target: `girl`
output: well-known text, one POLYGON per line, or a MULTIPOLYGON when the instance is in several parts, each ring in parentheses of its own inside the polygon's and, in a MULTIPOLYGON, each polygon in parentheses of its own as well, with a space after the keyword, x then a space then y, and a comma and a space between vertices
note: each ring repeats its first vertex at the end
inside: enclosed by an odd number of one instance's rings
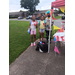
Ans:
POLYGON ((35 15, 32 16, 32 21, 30 21, 30 27, 29 25, 31 32, 31 46, 35 45, 33 46, 37 45, 35 44, 36 38, 36 34, 37 22, 35 20, 35 15), (33 34, 34 36, 34 44, 33 41, 33 34))
POLYGON ((42 37, 42 42, 43 40, 45 28, 45 24, 46 26, 45 21, 43 16, 41 16, 41 20, 39 20, 39 24, 40 34, 40 42, 42 37))

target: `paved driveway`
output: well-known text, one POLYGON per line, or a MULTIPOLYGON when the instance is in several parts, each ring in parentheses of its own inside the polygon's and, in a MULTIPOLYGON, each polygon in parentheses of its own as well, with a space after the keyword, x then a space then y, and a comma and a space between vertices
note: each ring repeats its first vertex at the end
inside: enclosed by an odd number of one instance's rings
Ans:
POLYGON ((30 19, 26 20, 28 19, 19 19, 21 20, 15 19, 8 19, 11 20, 23 21, 30 21, 30 19))
MULTIPOLYGON (((47 53, 41 53, 35 50, 36 46, 33 47, 29 46, 26 51, 25 51, 12 63, 9 67, 9 75, 65 75, 65 46, 63 46, 59 48, 60 54, 59 56, 58 53, 56 57, 55 55, 54 48, 55 44, 52 39, 51 48, 49 49, 51 49, 49 54, 47 53)), ((45 39, 44 40, 45 42, 45 39)), ((36 42, 37 44, 37 41, 36 42)))
POLYGON ((54 21, 54 25, 59 26, 57 27, 61 27, 62 26, 61 22, 66 20, 59 20, 61 19, 54 21))

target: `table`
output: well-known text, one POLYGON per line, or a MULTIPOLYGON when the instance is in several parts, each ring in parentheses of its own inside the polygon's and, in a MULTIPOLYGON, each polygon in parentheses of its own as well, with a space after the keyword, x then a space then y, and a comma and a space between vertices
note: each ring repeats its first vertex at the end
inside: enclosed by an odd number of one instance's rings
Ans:
MULTIPOLYGON (((62 41, 65 42, 65 29, 64 32, 56 32, 53 36, 55 39, 56 37, 56 43, 54 40, 55 43, 55 47, 57 42, 61 43, 58 41, 62 41)), ((56 57, 56 53, 55 51, 55 55, 56 57)))
POLYGON ((58 41, 64 41, 65 43, 65 29, 64 32, 57 32, 52 36, 57 38, 55 39, 58 41))

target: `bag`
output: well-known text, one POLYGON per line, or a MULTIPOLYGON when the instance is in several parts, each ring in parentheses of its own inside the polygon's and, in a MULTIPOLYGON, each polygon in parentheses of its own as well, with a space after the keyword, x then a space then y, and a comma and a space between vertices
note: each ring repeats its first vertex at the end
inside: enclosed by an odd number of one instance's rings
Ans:
POLYGON ((27 32, 30 34, 31 32, 29 27, 27 32))
POLYGON ((30 20, 30 26, 32 24, 32 20, 30 20))
POLYGON ((48 44, 46 42, 42 41, 40 42, 38 42, 36 49, 36 51, 39 51, 40 48, 43 52, 48 52, 48 44))

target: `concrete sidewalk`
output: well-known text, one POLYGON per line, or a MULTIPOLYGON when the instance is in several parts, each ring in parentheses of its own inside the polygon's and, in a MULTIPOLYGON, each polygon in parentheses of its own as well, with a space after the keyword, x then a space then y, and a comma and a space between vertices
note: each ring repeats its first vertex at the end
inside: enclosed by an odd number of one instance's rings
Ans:
MULTIPOLYGON (((60 54, 59 56, 58 53, 56 57, 55 54, 54 49, 55 45, 52 39, 50 54, 49 52, 49 54, 47 53, 40 53, 40 52, 35 50, 36 46, 32 47, 30 46, 26 49, 28 50, 26 50, 12 63, 9 67, 9 75, 65 75, 65 46, 63 46, 59 48, 60 54)), ((36 42, 37 44, 37 41, 36 42)))

